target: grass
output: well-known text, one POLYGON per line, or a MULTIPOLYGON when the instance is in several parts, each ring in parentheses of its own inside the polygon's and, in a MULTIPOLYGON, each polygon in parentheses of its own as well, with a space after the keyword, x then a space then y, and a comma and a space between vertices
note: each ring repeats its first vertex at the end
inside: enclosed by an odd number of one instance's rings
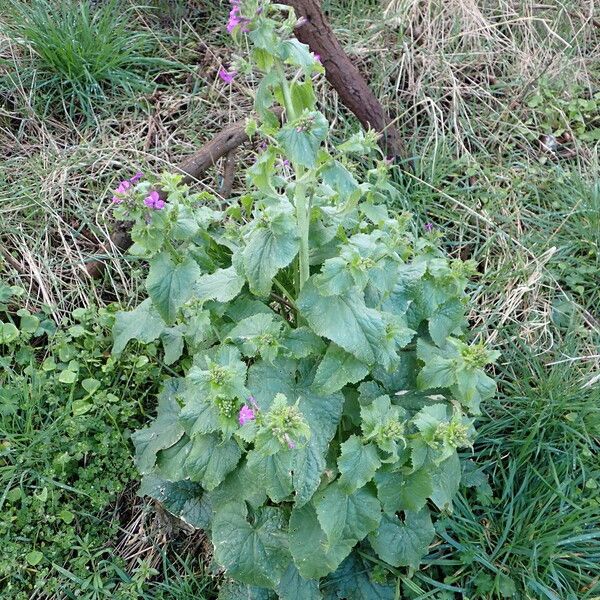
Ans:
MULTIPOLYGON (((450 254, 476 260, 481 276, 473 285, 471 323, 476 335, 502 350, 499 397, 485 406, 468 482, 431 551, 425 571, 400 577, 406 597, 430 598, 591 600, 600 596, 594 563, 599 561, 598 416, 600 224, 598 89, 600 38, 587 2, 575 0, 560 3, 415 0, 329 0, 324 4, 345 47, 396 120, 408 147, 408 172, 395 175, 400 197, 395 206, 414 212, 418 223, 433 222, 450 254)), ((137 299, 140 264, 124 259, 111 242, 108 201, 117 182, 135 171, 170 169, 222 127, 249 114, 251 103, 245 81, 230 89, 215 76, 220 65, 229 63, 233 51, 223 28, 228 8, 218 3, 150 1, 147 6, 124 2, 121 12, 78 3, 78 10, 49 14, 45 0, 25 4, 0 0, 0 77, 12 85, 0 87, 0 276, 24 288, 30 309, 45 307, 56 322, 78 307, 117 301, 124 305, 137 299), (85 265, 99 258, 108 260, 102 279, 92 280, 85 265), (10 16, 25 6, 34 8, 19 24, 10 16), (80 54, 69 52, 70 39, 82 40, 80 54), (100 35, 114 27, 115 36, 100 35)), ((168 527, 128 490, 119 505, 125 513, 115 531, 98 532, 98 519, 111 519, 95 505, 77 532, 80 563, 57 558, 52 577, 72 597, 86 566, 91 566, 88 598, 121 592, 123 598, 214 598, 216 583, 196 556, 205 553, 201 538, 179 532, 174 549, 167 546, 168 527), (107 548, 119 548, 120 563, 107 548)), ((47 444, 72 425, 72 414, 41 403, 39 394, 30 417, 2 422, 20 444, 47 444)), ((324 82, 319 89, 322 105, 341 138, 358 126, 324 82)), ((200 188, 219 189, 220 165, 197 183, 200 188)), ((29 470, 23 481, 38 496, 44 488, 29 470)), ((63 502, 77 504, 75 492, 59 489, 63 502)), ((44 508, 32 492, 32 515, 44 508)), ((117 455, 126 462, 128 445, 120 446, 117 455)), ((237 177, 233 191, 242 191, 244 182, 237 177)), ((252 149, 244 148, 239 158, 246 161, 252 149)), ((44 461, 31 467, 44 472, 44 461)))
POLYGON ((600 422, 600 393, 593 383, 594 371, 588 361, 578 359, 578 350, 569 339, 573 332, 568 330, 553 361, 539 356, 526 346, 516 343, 501 374, 501 394, 486 407, 473 459, 478 471, 470 475, 470 481, 480 486, 465 490, 457 502, 454 514, 445 520, 441 543, 429 561, 434 569, 439 569, 437 579, 462 589, 470 598, 497 598, 512 596, 507 591, 514 590, 525 598, 557 600, 582 600, 596 597, 600 589, 596 566, 600 553, 600 529, 597 518, 600 504, 598 463, 600 422), (558 358, 566 354, 572 359, 558 358))
POLYGON ((89 120, 95 120, 98 109, 120 90, 130 95, 154 89, 153 83, 147 76, 149 70, 169 67, 168 61, 153 56, 158 47, 157 38, 148 30, 136 30, 131 27, 132 9, 119 0, 110 0, 97 6, 86 0, 75 5, 67 0, 56 2, 37 0, 30 2, 11 0, 8 4, 8 18, 5 25, 9 38, 15 42, 14 52, 22 54, 18 60, 15 55, 13 65, 20 68, 8 72, 4 80, 7 87, 27 88, 33 106, 43 117, 60 106, 72 120, 82 115, 89 120))

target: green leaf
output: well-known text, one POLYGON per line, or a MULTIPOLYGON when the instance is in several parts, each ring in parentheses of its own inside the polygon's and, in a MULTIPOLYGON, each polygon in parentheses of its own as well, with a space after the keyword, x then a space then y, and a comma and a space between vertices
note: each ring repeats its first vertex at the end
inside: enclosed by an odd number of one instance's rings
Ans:
POLYGON ((287 63, 296 66, 300 67, 310 72, 315 64, 315 59, 307 45, 300 42, 295 38, 285 40, 277 45, 279 57, 287 63))
POLYGON ((292 471, 292 453, 288 451, 280 451, 275 454, 266 456, 257 450, 251 450, 247 456, 249 470, 254 479, 254 484, 264 488, 270 499, 274 502, 281 502, 289 496, 293 492, 292 471))
POLYGON ((422 368, 417 377, 417 383, 418 389, 445 388, 451 387, 456 381, 456 376, 457 366, 454 359, 445 357, 440 354, 436 348, 419 339, 417 343, 417 353, 419 358, 425 362, 425 366, 422 368))
POLYGON ((363 444, 361 438, 355 435, 351 435, 341 446, 341 453, 338 459, 338 467, 341 474, 340 483, 344 488, 351 492, 362 487, 371 480, 381 464, 375 445, 371 443, 367 444, 363 444))
POLYGON ((279 270, 290 264, 297 254, 299 247, 299 241, 293 209, 290 203, 282 202, 275 207, 269 207, 262 212, 264 220, 254 222, 245 237, 246 245, 243 251, 243 262, 250 289, 255 294, 259 296, 267 296, 271 289, 273 279, 279 270))
POLYGON ((165 324, 152 304, 151 299, 146 299, 132 311, 124 312, 118 312, 115 317, 115 322, 112 333, 114 342, 112 350, 113 354, 119 356, 130 340, 136 339, 144 343, 149 343, 157 339, 165 328, 165 324))
POLYGON ((254 485, 256 484, 244 457, 236 469, 229 474, 223 483, 218 486, 215 490, 207 493, 207 498, 210 505, 215 507, 219 507, 231 501, 231 498, 236 498, 239 502, 246 501, 252 508, 257 508, 265 504, 267 497, 264 488, 254 485))
POLYGON ((380 313, 373 309, 367 308, 361 296, 355 292, 350 292, 343 296, 322 296, 316 289, 313 276, 306 282, 298 299, 297 305, 313 330, 318 334, 328 338, 361 361, 370 365, 376 362, 385 336, 385 326, 380 313))
MULTIPOLYGON (((215 489, 237 465, 241 457, 241 450, 236 441, 232 439, 221 441, 220 436, 216 434, 209 434, 195 436, 189 443, 189 450, 184 465, 184 473, 193 481, 201 482, 204 488, 209 491, 215 489)), ((161 469, 165 470, 165 465, 161 464, 161 469)))
POLYGON ((171 365, 179 359, 183 353, 184 343, 183 334, 180 328, 172 327, 164 330, 160 336, 164 350, 164 361, 166 365, 171 365))
POLYGON ((94 394, 101 386, 101 382, 94 378, 86 378, 81 382, 82 386, 86 392, 90 395, 94 394))
POLYGON ((349 495, 337 481, 328 486, 323 490, 316 493, 313 499, 319 522, 330 543, 334 540, 341 538, 346 539, 353 539, 358 542, 378 527, 381 517, 381 506, 375 495, 369 487, 362 487, 349 495))
POLYGON ((245 281, 243 276, 238 275, 234 267, 231 266, 225 269, 219 269, 211 274, 204 274, 198 278, 195 287, 195 295, 200 301, 215 300, 219 302, 228 302, 234 299, 241 291, 245 281))
POLYGON ((367 375, 369 371, 368 367, 353 356, 332 342, 328 348, 326 353, 320 363, 316 373, 313 385, 320 393, 327 394, 333 393, 341 389, 348 383, 356 383, 361 380, 367 375))
POLYGON ((234 581, 226 581, 220 588, 217 600, 273 600, 276 598, 272 591, 268 589, 245 585, 234 581))
POLYGON ((195 285, 202 273, 199 266, 194 259, 188 256, 180 262, 176 262, 166 253, 162 253, 156 258, 151 260, 149 272, 146 282, 146 288, 153 303, 161 316, 167 324, 173 324, 178 309, 192 296, 195 285))
POLYGON ((325 576, 336 569, 341 562, 350 552, 354 544, 354 540, 337 540, 332 543, 328 542, 326 535, 320 527, 315 509, 310 503, 299 508, 295 507, 292 511, 289 526, 289 540, 291 552, 296 566, 301 575, 307 579, 318 579, 325 576))
POLYGON ((297 569, 294 564, 290 564, 288 568, 283 575, 278 586, 277 591, 280 600, 321 600, 322 596, 319 590, 319 582, 313 579, 309 580, 303 578, 297 569))
POLYGON ((319 112, 312 112, 306 111, 293 121, 286 123, 275 136, 277 141, 281 145, 286 156, 294 163, 309 168, 316 167, 317 154, 322 141, 326 138, 328 131, 328 123, 325 117, 319 112))
POLYGON ((4 323, 0 321, 0 344, 9 344, 15 340, 19 337, 19 331, 16 326, 12 323, 4 323))
POLYGON ((429 332, 434 342, 440 347, 445 345, 447 338, 461 328, 465 321, 464 312, 464 305, 460 300, 452 299, 440 306, 430 318, 428 325, 429 332))
POLYGON ((76 382, 78 377, 77 372, 68 369, 64 369, 60 374, 58 379, 62 383, 68 384, 72 384, 76 382))
POLYGON ((241 359, 240 351, 234 346, 230 344, 221 344, 217 350, 212 352, 212 357, 205 356, 205 365, 199 365, 191 368, 186 378, 190 394, 197 394, 200 398, 213 400, 218 398, 231 399, 237 398, 243 401, 249 395, 245 385, 247 366, 241 359))
POLYGON ((260 587, 275 588, 290 562, 286 529, 286 518, 283 510, 273 507, 258 508, 250 523, 248 519, 248 509, 244 503, 230 503, 219 509, 213 520, 212 538, 215 552, 215 560, 225 568, 228 574, 243 583, 260 587))
POLYGON ((432 465, 428 467, 432 483, 433 490, 429 497, 440 510, 452 510, 452 501, 458 491, 461 478, 461 466, 459 458, 455 451, 450 457, 440 464, 436 466, 432 465))
POLYGON ((192 389, 185 392, 186 403, 181 410, 180 417, 180 421, 185 429, 186 433, 192 438, 197 435, 221 431, 221 421, 218 409, 212 402, 210 398, 207 398, 196 392, 192 389))
POLYGON ((21 316, 19 328, 22 332, 34 334, 36 332, 39 326, 40 322, 39 318, 33 315, 25 314, 21 316))
POLYGON ((406 510, 417 511, 425 507, 427 500, 433 492, 433 486, 431 476, 427 469, 421 469, 409 474, 382 469, 376 473, 375 478, 378 497, 387 513, 393 513, 406 510))
POLYGON ((326 600, 337 600, 341 598, 348 600, 397 600, 396 585, 384 585, 371 580, 370 576, 373 572, 372 563, 364 561, 357 557, 355 551, 345 559, 335 572, 330 575, 325 581, 323 587, 326 592, 326 600))
POLYGON ((325 344, 322 339, 318 336, 308 327, 298 327, 300 328, 290 329, 281 343, 291 358, 301 359, 313 355, 321 355, 325 349, 325 344))
POLYGON ((149 427, 134 432, 131 437, 136 449, 136 465, 141 474, 146 474, 150 472, 156 461, 157 452, 171 447, 179 441, 184 434, 184 430, 179 420, 180 407, 175 395, 180 391, 178 381, 169 381, 159 396, 158 413, 156 418, 149 427))
POLYGON ((456 375, 456 385, 453 390, 457 399, 475 414, 479 414, 479 407, 481 402, 494 396, 497 390, 496 382, 491 378, 481 369, 466 369, 459 371, 456 375))
POLYGON ((427 554, 428 548, 435 535, 435 532, 428 509, 423 509, 419 512, 405 511, 403 521, 395 515, 384 514, 378 530, 369 536, 369 540, 373 548, 380 558, 394 567, 407 566, 417 568, 422 558, 427 554))
POLYGON ((227 339, 239 344, 244 355, 250 357, 255 357, 258 353, 267 361, 272 362, 275 358, 279 350, 279 341, 281 337, 281 331, 284 325, 281 319, 275 320, 275 314, 259 313, 239 322, 228 332, 227 339))
POLYGON ((202 501, 202 487, 197 483, 186 481, 171 482, 153 473, 142 476, 138 496, 148 496, 160 502, 165 509, 178 518, 195 528, 209 529, 212 515, 208 504, 202 501))
POLYGON ((344 399, 341 393, 324 396, 317 393, 312 389, 310 375, 297 375, 298 363, 292 360, 277 359, 273 365, 261 361, 249 368, 248 386, 263 411, 267 411, 276 394, 281 392, 291 401, 299 401, 298 408, 306 420, 311 431, 311 435, 307 443, 293 452, 293 481, 296 494, 296 505, 300 506, 309 501, 319 485, 326 466, 325 458, 331 441, 336 431, 342 412, 344 399))
POLYGON ((36 550, 32 550, 25 557, 28 564, 32 566, 36 566, 43 560, 44 556, 41 552, 36 550))

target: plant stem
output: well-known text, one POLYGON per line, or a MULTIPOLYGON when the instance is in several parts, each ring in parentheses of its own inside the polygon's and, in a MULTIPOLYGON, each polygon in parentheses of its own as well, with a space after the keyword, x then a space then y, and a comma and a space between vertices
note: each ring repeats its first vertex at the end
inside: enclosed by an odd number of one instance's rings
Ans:
MULTIPOLYGON (((299 259, 299 292, 310 275, 309 268, 309 231, 310 227, 309 206, 309 200, 306 194, 306 188, 305 184, 296 183, 295 200, 296 215, 300 240, 299 259)), ((296 167, 296 180, 300 179, 302 167, 296 167)))
MULTIPOLYGON (((306 193, 306 183, 299 183, 304 173, 304 168, 299 165, 294 165, 295 173, 296 187, 294 197, 300 244, 298 266, 297 292, 299 292, 310 275, 309 266, 309 240, 310 218, 310 203, 306 193)), ((286 114, 288 121, 293 121, 296 117, 290 87, 284 72, 281 68, 280 75, 286 114)))

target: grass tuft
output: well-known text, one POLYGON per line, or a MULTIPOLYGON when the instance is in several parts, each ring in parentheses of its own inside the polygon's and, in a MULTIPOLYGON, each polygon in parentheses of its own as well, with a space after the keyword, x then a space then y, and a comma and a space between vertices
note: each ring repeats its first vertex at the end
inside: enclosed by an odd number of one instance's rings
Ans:
POLYGON ((163 59, 153 56, 157 47, 156 37, 148 30, 137 30, 132 25, 133 13, 118 0, 110 0, 97 6, 88 0, 73 4, 66 0, 34 0, 30 2, 11 0, 8 6, 8 18, 5 27, 7 33, 20 51, 25 53, 24 66, 6 75, 5 82, 10 87, 26 86, 32 89, 36 108, 43 114, 60 105, 71 118, 81 115, 94 120, 99 107, 118 92, 128 95, 151 90, 153 86, 146 76, 148 68, 167 67, 168 63, 163 59))

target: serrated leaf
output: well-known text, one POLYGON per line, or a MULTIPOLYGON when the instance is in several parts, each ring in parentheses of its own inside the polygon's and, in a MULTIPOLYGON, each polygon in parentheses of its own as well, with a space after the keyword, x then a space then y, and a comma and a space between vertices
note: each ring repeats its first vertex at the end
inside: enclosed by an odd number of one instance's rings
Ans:
POLYGON ((173 324, 178 310, 192 295, 195 285, 201 274, 200 266, 189 255, 180 262, 175 262, 167 253, 162 253, 150 262, 150 268, 146 283, 146 288, 152 301, 158 312, 167 324, 173 324))
POLYGON ((183 334, 180 328, 174 327, 165 329, 161 334, 160 338, 162 342, 164 350, 164 361, 166 365, 171 365, 180 358, 183 353, 184 343, 183 334))
POLYGON ((179 421, 180 408, 176 396, 180 391, 180 383, 176 380, 167 382, 159 397, 157 418, 147 428, 134 432, 131 437, 136 450, 135 464, 142 475, 150 472, 155 463, 158 451, 172 447, 184 436, 184 430, 179 421))
POLYGON ((464 305, 458 299, 452 299, 439 306, 434 313, 429 319, 428 328, 431 337, 436 344, 441 347, 446 343, 447 338, 463 325, 465 320, 464 313, 464 305))
POLYGON ((316 164, 317 155, 321 142, 326 138, 328 131, 328 123, 325 117, 319 112, 311 112, 305 111, 302 115, 293 121, 286 123, 275 136, 277 141, 282 147, 286 156, 294 163, 309 168, 313 168, 316 164))
POLYGON ((318 579, 325 576, 336 569, 341 562, 350 552, 354 544, 354 540, 339 540, 329 543, 326 535, 320 527, 315 509, 310 503, 299 508, 295 507, 292 511, 289 526, 289 541, 294 563, 302 576, 307 579, 318 579))
POLYGON ((384 510, 390 514, 406 510, 417 511, 424 508, 433 491, 431 476, 427 469, 419 469, 413 473, 405 474, 388 470, 381 470, 376 473, 375 478, 378 498, 382 502, 384 510))
POLYGON ((386 334, 385 325, 379 312, 373 309, 367 308, 360 294, 351 291, 342 296, 322 296, 315 287, 314 276, 306 282, 298 299, 297 304, 301 311, 301 315, 305 317, 312 329, 318 334, 328 338, 361 361, 369 365, 373 364, 380 355, 380 349, 386 334))
POLYGON ((234 439, 221 440, 219 435, 215 434, 206 435, 198 435, 189 442, 190 448, 184 464, 184 474, 193 481, 201 482, 204 488, 209 491, 215 489, 237 465, 241 457, 241 449, 234 439))
POLYGON ((247 456, 249 472, 253 476, 255 484, 264 488, 269 498, 274 502, 281 502, 291 494, 293 490, 292 473, 292 453, 288 451, 281 451, 275 454, 267 456, 256 450, 251 450, 247 456))
POLYGON ((461 466, 459 458, 455 451, 451 456, 439 465, 432 465, 428 468, 432 483, 433 490, 429 497, 440 510, 452 510, 452 501, 459 489, 461 477, 461 466))
POLYGON ((342 388, 348 383, 356 383, 364 378, 368 374, 369 369, 366 365, 344 350, 335 344, 331 343, 319 365, 315 377, 313 385, 320 393, 329 394, 336 392, 342 388))
POLYGON ((282 342, 283 346, 291 358, 299 359, 307 357, 311 355, 321 355, 325 348, 325 344, 322 339, 318 336, 308 327, 301 327, 289 330, 282 342))
POLYGON ((330 543, 337 538, 354 539, 357 543, 378 527, 381 516, 381 506, 375 495, 369 487, 364 487, 348 494, 337 481, 329 485, 323 490, 317 492, 313 499, 319 522, 330 543))
POLYGON ((428 548, 435 535, 435 530, 428 510, 423 508, 420 512, 405 511, 403 521, 395 515, 384 514, 378 529, 368 537, 373 548, 380 558, 394 567, 407 566, 417 568, 422 558, 427 554, 428 548))
POLYGON ((151 473, 142 477, 138 495, 142 497, 148 496, 160 502, 167 511, 195 528, 209 529, 212 516, 209 505, 202 501, 203 490, 199 484, 188 481, 171 482, 155 474, 151 473))
POLYGON ((207 493, 207 499, 212 506, 219 507, 229 503, 233 497, 241 502, 246 501, 252 508, 257 508, 265 504, 267 497, 264 488, 256 486, 244 457, 236 469, 229 474, 222 484, 212 491, 207 493))
POLYGON ((180 417, 180 421, 185 429, 186 433, 192 438, 197 435, 221 431, 221 425, 219 412, 216 406, 208 399, 199 394, 185 392, 186 403, 181 410, 180 417))
POLYGON ((337 600, 341 599, 348 600, 397 600, 396 585, 384 585, 371 580, 370 575, 373 570, 370 562, 366 564, 352 552, 342 563, 335 572, 328 576, 324 583, 323 588, 326 593, 326 600, 337 600))
POLYGON ((267 507, 257 510, 250 523, 248 519, 248 511, 245 504, 230 503, 218 510, 213 520, 212 539, 215 551, 215 560, 226 568, 227 573, 239 581, 254 586, 275 588, 290 562, 286 529, 286 520, 283 510, 273 507, 267 507))
POLYGON ((315 63, 315 59, 307 45, 300 42, 296 39, 292 38, 279 43, 278 47, 278 54, 280 58, 289 64, 303 68, 309 72, 313 67, 315 63))
POLYGON ((338 459, 338 467, 341 474, 340 483, 348 492, 361 488, 372 479, 381 464, 376 447, 373 443, 363 444, 361 438, 355 435, 351 435, 341 446, 341 453, 338 459))
POLYGON ((331 440, 336 432, 343 408, 343 396, 339 393, 325 396, 318 394, 312 389, 310 375, 302 376, 297 373, 298 363, 292 360, 278 359, 271 365, 261 360, 249 369, 248 386, 262 410, 267 411, 276 393, 282 393, 291 401, 299 400, 298 408, 306 420, 311 431, 311 435, 307 443, 293 452, 293 482, 296 493, 296 505, 300 506, 309 501, 320 484, 322 474, 326 467, 325 457, 331 440))
POLYGON ((190 392, 185 395, 190 398, 190 394, 196 394, 205 399, 223 398, 228 399, 237 398, 243 401, 248 397, 248 391, 245 386, 247 366, 241 359, 241 354, 237 347, 230 344, 223 344, 211 352, 212 358, 208 357, 208 363, 204 366, 193 366, 186 377, 187 387, 190 392))
POLYGON ((238 275, 234 267, 231 266, 225 269, 219 269, 211 274, 205 274, 199 277, 195 286, 195 295, 200 301, 213 300, 220 302, 228 302, 234 299, 241 291, 245 282, 244 277, 238 275))
POLYGON ((282 202, 276 207, 269 207, 263 211, 263 216, 268 220, 266 224, 256 221, 245 236, 246 246, 243 251, 242 257, 250 289, 255 294, 259 296, 265 296, 269 294, 272 284, 272 280, 279 270, 290 264, 297 254, 299 247, 299 241, 296 224, 291 204, 282 202))
POLYGON ((319 590, 319 582, 313 579, 309 580, 303 578, 297 569, 294 564, 290 564, 288 568, 283 575, 277 589, 278 595, 280 600, 321 600, 322 596, 319 590))
POLYGON ((276 321, 274 313, 258 313, 240 321, 228 332, 227 339, 232 341, 240 346, 245 356, 254 357, 259 354, 267 361, 272 362, 277 355, 279 348, 279 341, 284 324, 280 319, 276 321))
POLYGON ((152 304, 151 298, 146 299, 132 311, 122 312, 118 312, 115 317, 115 323, 112 330, 113 338, 113 344, 112 353, 116 355, 120 355, 130 340, 136 339, 144 343, 149 343, 157 339, 164 330, 166 326, 164 322, 152 304))
POLYGON ((268 589, 245 585, 234 581, 227 581, 220 588, 217 600, 275 600, 276 597, 272 591, 268 589))

